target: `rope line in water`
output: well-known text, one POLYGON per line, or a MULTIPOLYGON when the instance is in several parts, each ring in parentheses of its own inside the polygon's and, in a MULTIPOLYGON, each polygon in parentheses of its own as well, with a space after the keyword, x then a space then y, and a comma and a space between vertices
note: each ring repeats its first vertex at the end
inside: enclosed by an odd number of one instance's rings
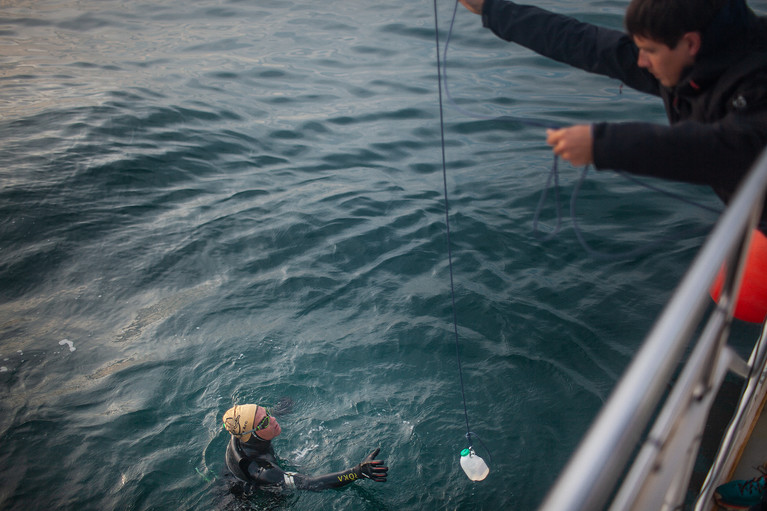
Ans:
MULTIPOLYGON (((440 121, 441 153, 443 182, 447 247, 451 298, 453 318, 453 326, 457 361, 466 427, 466 436, 470 447, 472 447, 472 434, 470 430, 465 388, 462 370, 457 322, 453 268, 452 261, 451 238, 449 215, 445 145, 441 66, 437 0, 433 1, 434 8, 435 30, 438 88, 440 121)), ((456 9, 458 4, 456 0, 456 9)))

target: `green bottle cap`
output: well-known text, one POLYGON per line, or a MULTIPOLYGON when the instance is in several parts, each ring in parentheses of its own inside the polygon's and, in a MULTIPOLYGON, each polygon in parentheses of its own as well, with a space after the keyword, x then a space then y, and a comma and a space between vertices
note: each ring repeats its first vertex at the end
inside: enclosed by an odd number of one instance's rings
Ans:
POLYGON ((460 454, 462 455, 460 456, 468 456, 470 454, 470 450, 467 448, 463 449, 460 454))

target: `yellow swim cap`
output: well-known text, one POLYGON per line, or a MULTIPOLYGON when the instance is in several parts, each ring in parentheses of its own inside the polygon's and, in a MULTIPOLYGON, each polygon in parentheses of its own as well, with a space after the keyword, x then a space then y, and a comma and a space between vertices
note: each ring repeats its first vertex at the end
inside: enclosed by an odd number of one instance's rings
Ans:
POLYGON ((259 407, 254 404, 248 404, 244 405, 236 405, 225 412, 223 417, 224 427, 228 432, 234 436, 238 437, 241 441, 245 442, 249 440, 251 435, 250 431, 255 429, 254 423, 256 412, 259 407))
POLYGON ((251 434, 256 432, 257 437, 263 440, 270 440, 280 434, 281 429, 276 420, 271 416, 266 408, 253 404, 247 404, 243 405, 236 405, 225 412, 223 419, 224 427, 228 432, 242 441, 246 442, 251 438, 251 434))

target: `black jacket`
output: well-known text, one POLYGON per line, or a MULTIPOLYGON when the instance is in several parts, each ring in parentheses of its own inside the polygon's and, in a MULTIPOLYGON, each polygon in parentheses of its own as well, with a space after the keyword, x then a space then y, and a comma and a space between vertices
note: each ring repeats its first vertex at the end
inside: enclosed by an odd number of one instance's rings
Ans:
MULTIPOLYGON (((485 0, 482 23, 503 39, 517 43, 545 56, 587 71, 612 77, 637 90, 660 96, 664 102, 670 126, 636 122, 595 124, 593 154, 597 170, 611 169, 693 183, 709 185, 727 203, 738 185, 767 144, 767 19, 757 17, 742 0, 729 0, 703 34, 703 44, 694 65, 685 71, 678 85, 672 88, 663 87, 652 74, 637 65, 638 49, 630 36, 622 32, 596 26, 530 6, 524 6, 501 0, 485 0)), ((764 226, 767 210, 761 219, 764 226)))

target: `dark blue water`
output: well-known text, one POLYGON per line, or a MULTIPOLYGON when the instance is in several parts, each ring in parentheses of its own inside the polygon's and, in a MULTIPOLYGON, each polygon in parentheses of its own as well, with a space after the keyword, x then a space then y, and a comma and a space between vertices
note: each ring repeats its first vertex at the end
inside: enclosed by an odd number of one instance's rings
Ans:
MULTIPOLYGON (((441 166, 432 2, 318 2, 9 0, 0 5, 0 509, 533 509, 541 500, 640 344, 716 217, 607 173, 590 174, 577 197, 578 222, 593 248, 617 254, 665 237, 673 239, 638 257, 597 261, 578 244, 567 208, 580 171, 563 165, 560 190, 565 215, 559 235, 547 240, 533 232, 534 215, 552 160, 541 129, 445 111, 448 184, 460 346, 471 428, 491 451, 491 475, 482 483, 470 483, 457 463, 466 433, 453 337, 441 166), (342 490, 235 499, 228 493, 221 414, 235 402, 275 403, 285 395, 296 403, 274 445, 286 468, 307 473, 336 471, 358 463, 376 445, 390 468, 388 483, 359 482, 342 490)), ((479 18, 461 10, 447 59, 450 90, 459 106, 481 115, 521 115, 557 123, 636 119, 665 122, 659 101, 625 90, 616 82, 571 70, 499 41, 480 27, 479 18)), ((626 1, 548 2, 543 6, 619 28, 626 1)), ((661 183, 709 206, 719 204, 706 188, 661 183)), ((556 226, 556 205, 551 194, 539 217, 544 235, 556 226)), ((454 4, 440 2, 441 25, 445 30, 454 4)))

